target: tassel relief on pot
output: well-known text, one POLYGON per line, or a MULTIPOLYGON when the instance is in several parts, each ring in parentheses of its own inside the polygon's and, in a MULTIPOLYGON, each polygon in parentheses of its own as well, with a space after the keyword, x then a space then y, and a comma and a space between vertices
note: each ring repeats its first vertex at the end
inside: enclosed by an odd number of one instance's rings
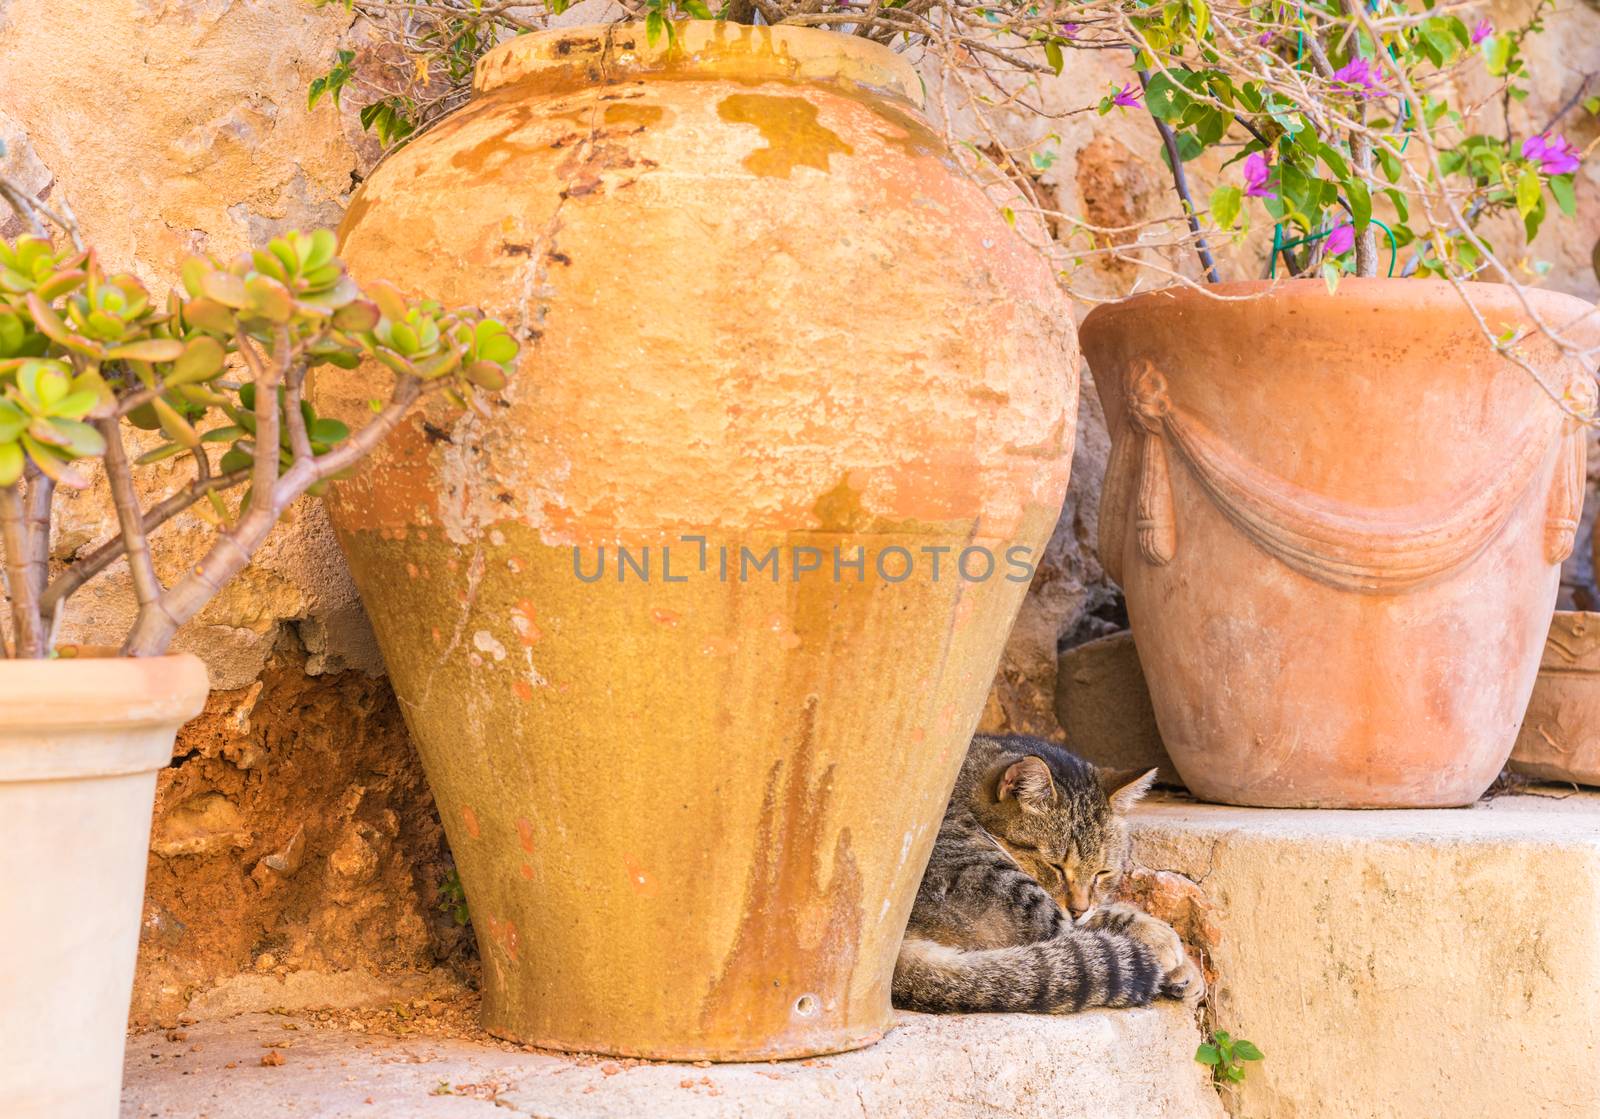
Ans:
POLYGON ((1559 430, 1549 408, 1536 408, 1510 440, 1510 460, 1491 464, 1453 493, 1399 507, 1368 508, 1314 493, 1249 463, 1197 417, 1183 414, 1170 400, 1165 377, 1146 360, 1129 370, 1125 383, 1127 422, 1117 434, 1102 500, 1100 553, 1108 574, 1122 583, 1121 559, 1131 510, 1140 558, 1153 567, 1168 565, 1176 553, 1176 529, 1168 447, 1227 520, 1261 549, 1299 573, 1335 588, 1367 594, 1396 594, 1430 584, 1473 561, 1496 538, 1549 462, 1552 438, 1563 439, 1554 484, 1547 500, 1544 551, 1548 563, 1559 563, 1571 549, 1583 495, 1585 471, 1585 428, 1581 416, 1593 410, 1595 387, 1586 379, 1568 387, 1569 416, 1559 430))
POLYGON ((1128 512, 1133 509, 1140 557, 1152 566, 1165 566, 1176 552, 1176 527, 1167 454, 1162 428, 1170 407, 1164 376, 1147 362, 1129 376, 1127 384, 1128 421, 1114 439, 1102 493, 1098 550, 1102 565, 1113 580, 1122 583, 1122 555, 1128 528, 1128 512))

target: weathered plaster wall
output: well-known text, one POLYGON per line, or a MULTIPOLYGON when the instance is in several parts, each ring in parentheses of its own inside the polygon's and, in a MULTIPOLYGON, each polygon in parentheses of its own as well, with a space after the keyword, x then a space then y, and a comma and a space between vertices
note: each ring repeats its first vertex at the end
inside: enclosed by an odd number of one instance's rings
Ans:
MULTIPOLYGON (((438 908, 437 887, 449 868, 436 817, 380 668, 364 618, 319 506, 304 502, 253 570, 207 610, 181 643, 207 660, 217 690, 205 715, 184 731, 160 786, 136 1020, 168 1021, 219 980, 235 976, 208 1005, 272 1004, 287 997, 264 979, 290 972, 425 970, 462 959, 464 935, 438 908)), ((305 89, 340 45, 360 40, 342 7, 297 0, 0 0, 0 129, 6 170, 54 200, 66 199, 111 266, 133 269, 161 292, 184 255, 199 248, 226 254, 285 227, 334 223, 376 152, 353 119, 353 108, 305 110, 305 89)), ((1071 495, 1004 658, 983 726, 1061 737, 1053 708, 1057 648, 1120 626, 1120 602, 1093 555, 1098 493, 1109 445, 1095 395, 1086 379, 1071 495)), ((1056 133, 1059 158, 1041 178, 1060 208, 1100 224, 1129 224, 1171 209, 1156 138, 1143 114, 1086 114, 1014 123, 1017 136, 1056 133)), ((1512 109, 1518 133, 1548 117, 1600 64, 1600 11, 1573 0, 1556 15, 1536 61, 1537 95, 1512 109)), ((1538 249, 1554 266, 1546 282, 1594 298, 1600 289, 1588 263, 1600 217, 1600 170, 1590 163, 1579 186, 1580 221, 1549 224, 1538 249)), ((79 601, 68 639, 109 640, 132 613, 125 571, 114 570, 79 601)), ((1088 105, 1124 76, 1104 53, 1082 52, 1043 94, 1056 112, 1088 105)), ((112 531, 103 492, 95 489, 70 499, 52 553, 63 560, 112 531)), ((207 536, 199 521, 181 519, 164 529, 163 571, 170 575, 191 561, 207 536)), ((1075 286, 1102 296, 1160 280, 1128 265, 1088 265, 1075 286)), ((1594 120, 1574 111, 1562 123, 1579 144, 1595 137, 1594 120)), ((1506 25, 1531 9, 1533 0, 1497 4, 1493 18, 1506 25)), ((1569 582, 1593 583, 1586 556, 1574 562, 1569 582)), ((160 491, 172 483, 158 468, 148 484, 160 491)))

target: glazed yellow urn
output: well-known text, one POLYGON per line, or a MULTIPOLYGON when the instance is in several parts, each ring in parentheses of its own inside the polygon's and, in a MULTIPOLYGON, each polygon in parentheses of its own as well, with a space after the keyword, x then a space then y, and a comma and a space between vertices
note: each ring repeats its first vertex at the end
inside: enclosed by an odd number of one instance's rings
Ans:
MULTIPOLYGON (((818 1054, 871 1044, 889 1027, 891 968, 942 811, 1016 613, 1062 505, 1074 442, 1078 360, 1072 319, 1050 269, 928 127, 917 73, 885 47, 824 31, 686 22, 652 46, 637 24, 520 36, 481 60, 471 103, 382 162, 353 203, 342 231, 344 257, 360 280, 381 278, 501 317, 523 345, 514 379, 467 411, 433 403, 332 494, 330 508, 440 807, 482 951, 485 1025, 497 1035, 540 1046, 656 1058, 742 1060, 818 1054)), ((318 371, 322 410, 358 419, 384 379, 363 369, 318 371)))

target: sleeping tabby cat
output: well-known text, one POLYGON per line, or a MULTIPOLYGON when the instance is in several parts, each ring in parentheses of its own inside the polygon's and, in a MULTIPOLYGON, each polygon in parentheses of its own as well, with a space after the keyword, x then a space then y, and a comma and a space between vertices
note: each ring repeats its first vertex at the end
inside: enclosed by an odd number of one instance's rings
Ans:
POLYGON ((903 1008, 939 1012, 1025 1011, 1068 1012, 1096 1006, 1141 1006, 1157 998, 1197 997, 1204 984, 1171 926, 1125 904, 1098 904, 1113 894, 1125 868, 1128 844, 1125 814, 1145 794, 1156 773, 1110 775, 1054 745, 1036 738, 977 736, 971 744, 915 902, 893 978, 894 1002, 903 1008))

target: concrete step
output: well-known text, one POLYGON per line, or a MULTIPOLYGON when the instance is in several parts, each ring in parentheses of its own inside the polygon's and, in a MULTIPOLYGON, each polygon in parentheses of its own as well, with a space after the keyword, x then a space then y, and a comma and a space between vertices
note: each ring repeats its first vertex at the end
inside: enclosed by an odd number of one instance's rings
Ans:
POLYGON ((528 1052, 451 1037, 379 1036, 308 1015, 255 1014, 185 1027, 181 1033, 147 1033, 130 1038, 122 1119, 261 1119, 284 1116, 342 1119, 465 1119, 519 1114, 554 1119, 673 1119, 848 1119, 995 1119, 1223 1119, 1221 1105, 1204 1070, 1192 1059, 1200 1036, 1189 1011, 1170 1002, 1159 1007, 1055 1017, 1020 1015, 956 1016, 901 1015, 896 1028, 879 1044, 863 1051, 807 1061, 701 1067, 528 1052))
POLYGON ((1218 979, 1209 998, 1216 1026, 1255 1042, 1267 1056, 1224 1101, 1236 1119, 1595 1119, 1600 1111, 1600 794, 1550 788, 1539 795, 1502 796, 1469 809, 1355 812, 1227 808, 1171 799, 1141 805, 1134 830, 1136 859, 1157 873, 1145 876, 1146 892, 1206 948, 1218 979))

